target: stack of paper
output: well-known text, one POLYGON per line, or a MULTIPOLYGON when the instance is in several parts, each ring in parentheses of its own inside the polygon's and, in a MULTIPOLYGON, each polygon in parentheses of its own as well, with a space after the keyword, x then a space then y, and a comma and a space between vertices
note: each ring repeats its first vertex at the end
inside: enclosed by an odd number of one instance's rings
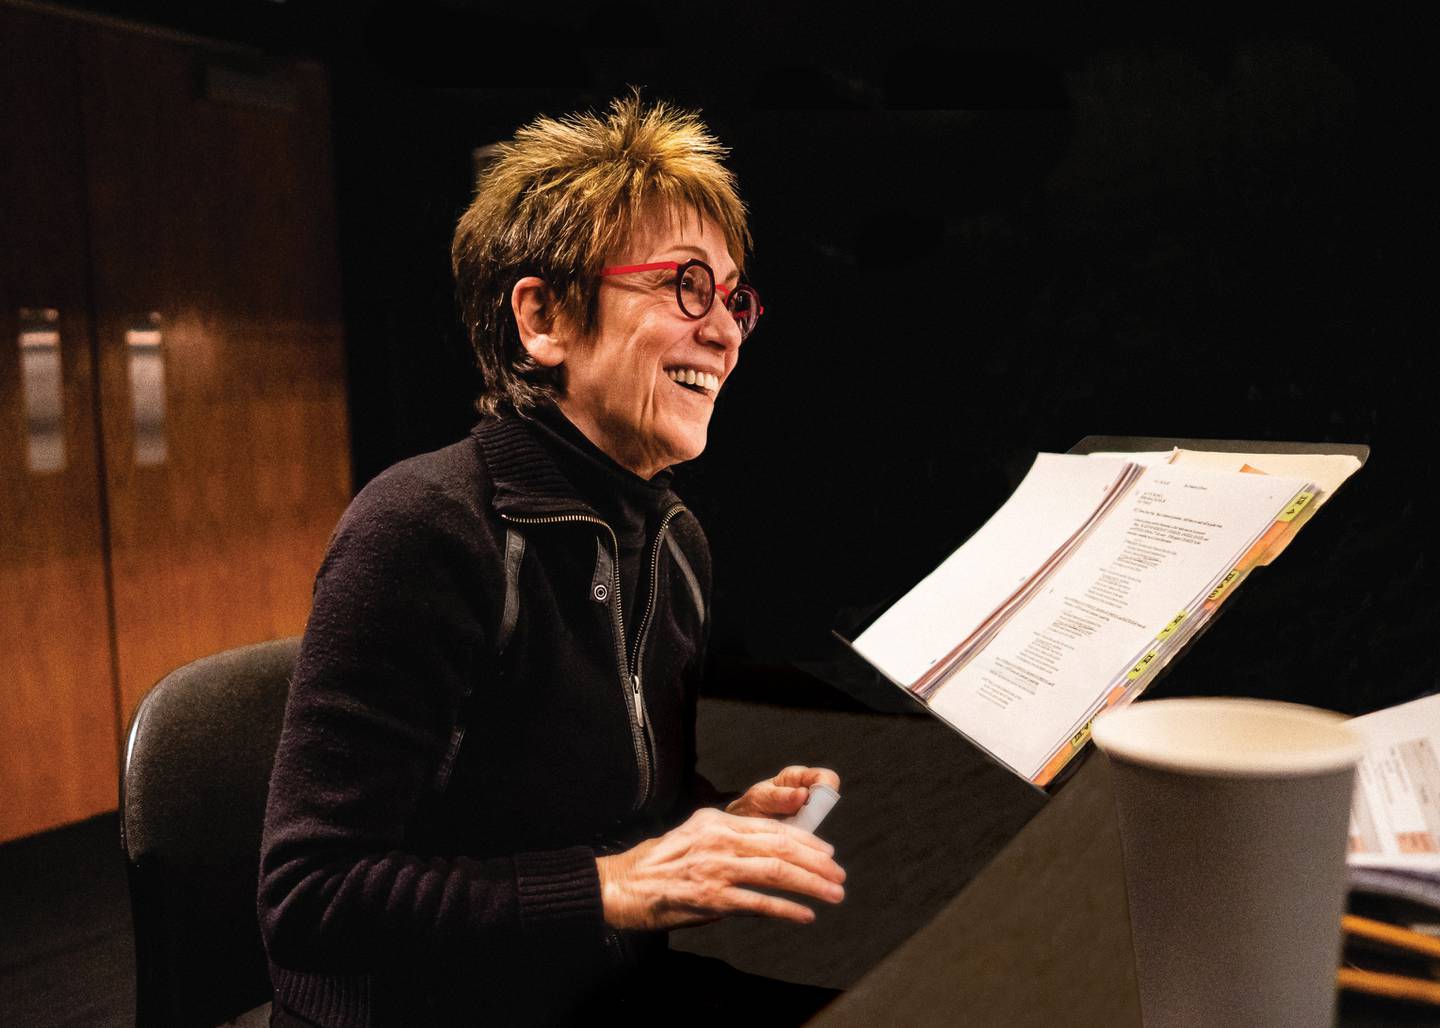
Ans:
POLYGON ((1252 567, 1274 558, 1325 494, 1359 466, 1329 467, 1330 458, 1241 454, 1215 455, 1176 450, 1142 457, 1041 454, 1011 498, 970 540, 859 635, 851 645, 883 674, 1011 770, 1040 787, 1050 782, 1087 740, 1092 717, 1108 706, 1131 700, 1188 641, 1252 567))
POLYGON ((1434 695, 1353 719, 1349 724, 1361 735, 1366 750, 1359 765, 1352 813, 1348 861, 1353 883, 1370 891, 1410 897, 1433 906, 1440 921, 1440 695, 1434 695))
POLYGON ((1440 1005, 1440 695, 1434 695, 1353 719, 1350 723, 1365 745, 1358 769, 1351 815, 1348 862, 1352 912, 1343 919, 1346 941, 1339 981, 1341 988, 1440 1005))

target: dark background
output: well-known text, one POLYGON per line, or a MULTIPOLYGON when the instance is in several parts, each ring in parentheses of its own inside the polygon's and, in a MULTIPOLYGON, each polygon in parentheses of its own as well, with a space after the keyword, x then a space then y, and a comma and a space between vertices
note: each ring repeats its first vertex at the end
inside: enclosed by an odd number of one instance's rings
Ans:
POLYGON ((1157 689, 1291 698, 1357 714, 1435 690, 1436 580, 1431 525, 1435 303, 1434 37, 1410 9, 1391 5, 1355 14, 1105 25, 1076 18, 994 21, 889 2, 863 18, 819 9, 730 10, 670 4, 277 3, 251 0, 176 10, 160 4, 93 3, 91 8, 325 62, 331 70, 356 487, 399 458, 454 441, 470 427, 475 378, 454 306, 447 251, 455 220, 470 199, 473 148, 504 138, 536 114, 603 106, 629 85, 700 110, 733 154, 758 246, 749 270, 768 310, 716 412, 706 455, 680 471, 677 488, 707 525, 717 562, 715 689, 806 688, 804 669, 854 696, 888 698, 829 635, 931 570, 1007 497, 1037 450, 1065 450, 1089 433, 1370 443, 1373 457, 1274 567, 1254 575, 1223 619, 1157 689))
MULTIPOLYGON (((456 315, 448 264, 449 236, 472 191, 472 153, 536 116, 605 105, 629 86, 699 109, 732 152, 759 246, 749 269, 768 310, 717 410, 706 455, 680 471, 677 487, 706 524, 717 559, 713 694, 910 710, 830 636, 924 576, 1003 502, 1039 450, 1065 450, 1089 433, 1369 443, 1372 458, 1274 566, 1252 576, 1212 630, 1152 691, 1271 696, 1361 713, 1435 690, 1440 591, 1433 534, 1436 307, 1435 37, 1412 4, 1326 14, 1173 16, 1126 22, 955 11, 891 0, 858 17, 829 6, 705 7, 667 3, 380 2, 68 0, 57 5, 245 45, 256 62, 312 57, 330 70, 355 487, 400 458, 454 441, 470 427, 476 379, 456 315)), ((869 718, 715 700, 701 709, 714 780, 739 787, 783 762, 833 763, 846 774, 848 797, 829 821, 853 877, 848 903, 802 938, 785 926, 727 921, 690 937, 748 969, 778 975, 816 969, 850 982, 930 919, 1041 808, 1041 797, 928 719, 869 718)), ((110 815, 4 848, 8 1002, 80 1022, 129 1024, 132 941, 110 815)), ((1389 1023, 1349 996, 1343 1023, 1389 1023)))

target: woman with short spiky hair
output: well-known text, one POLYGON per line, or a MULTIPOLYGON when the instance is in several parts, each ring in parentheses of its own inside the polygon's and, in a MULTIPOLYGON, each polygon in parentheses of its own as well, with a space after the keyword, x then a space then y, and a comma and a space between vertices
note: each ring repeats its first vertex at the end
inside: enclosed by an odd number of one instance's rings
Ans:
POLYGON ((524 412, 556 397, 557 373, 533 360, 521 341, 511 311, 511 293, 516 279, 535 274, 549 285, 559 309, 585 331, 593 330, 604 261, 631 238, 651 207, 668 212, 699 212, 711 219, 723 235, 727 254, 741 274, 751 239, 733 174, 719 161, 725 152, 696 115, 657 105, 646 110, 634 94, 616 104, 609 119, 582 113, 558 120, 541 118, 519 130, 513 141, 495 146, 472 203, 460 220, 451 250, 463 320, 486 383, 477 408, 492 415, 505 405, 524 412))
POLYGON ((723 150, 696 115, 629 95, 601 113, 537 119, 499 147, 456 231, 452 254, 462 313, 484 377, 479 423, 465 441, 397 464, 364 488, 339 523, 317 580, 272 777, 262 852, 259 908, 276 992, 274 1024, 549 1023, 602 1013, 701 1022, 713 1015, 800 1023, 831 994, 744 975, 722 963, 667 950, 666 931, 740 913, 809 923, 813 909, 777 893, 836 903, 845 877, 828 844, 787 822, 816 786, 840 787, 833 770, 791 766, 727 802, 695 770, 695 711, 709 625, 710 555, 701 526, 670 489, 670 467, 703 451, 713 405, 764 308, 741 274, 751 239, 723 150))

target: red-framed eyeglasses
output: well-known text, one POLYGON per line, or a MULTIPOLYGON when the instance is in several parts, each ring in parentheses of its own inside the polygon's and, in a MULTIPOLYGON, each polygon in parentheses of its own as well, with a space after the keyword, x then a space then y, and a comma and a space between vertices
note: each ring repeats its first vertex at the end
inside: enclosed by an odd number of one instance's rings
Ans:
POLYGON ((602 268, 600 275, 609 276, 663 270, 676 271, 675 288, 677 304, 684 315, 692 319, 701 319, 709 312, 717 292, 721 293, 724 305, 739 326, 742 339, 748 338, 764 309, 755 288, 745 283, 738 284, 732 289, 715 282, 713 270, 704 261, 693 259, 685 262, 670 261, 602 268))

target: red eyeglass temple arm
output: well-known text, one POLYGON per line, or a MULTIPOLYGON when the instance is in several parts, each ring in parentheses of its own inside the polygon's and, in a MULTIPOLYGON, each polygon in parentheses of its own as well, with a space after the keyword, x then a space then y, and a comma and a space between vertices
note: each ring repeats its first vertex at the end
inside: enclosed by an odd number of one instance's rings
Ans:
POLYGON ((627 266, 616 266, 601 269, 601 275, 615 275, 646 271, 667 269, 676 271, 680 266, 679 262, 668 261, 627 266))

